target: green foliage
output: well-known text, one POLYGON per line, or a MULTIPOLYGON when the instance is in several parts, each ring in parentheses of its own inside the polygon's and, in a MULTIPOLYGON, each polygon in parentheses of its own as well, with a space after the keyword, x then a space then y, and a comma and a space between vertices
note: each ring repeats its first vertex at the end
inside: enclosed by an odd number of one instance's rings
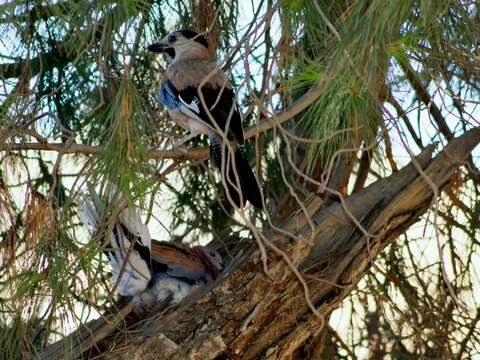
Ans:
POLYGON ((97 159, 94 176, 100 177, 105 176, 108 182, 117 186, 120 191, 130 194, 132 185, 140 193, 144 192, 150 183, 138 175, 147 172, 143 167, 145 163, 147 148, 142 141, 142 122, 146 117, 146 112, 142 110, 143 102, 138 91, 126 74, 116 89, 112 93, 113 97, 97 120, 102 122, 104 127, 100 143, 104 148, 104 153, 97 159))

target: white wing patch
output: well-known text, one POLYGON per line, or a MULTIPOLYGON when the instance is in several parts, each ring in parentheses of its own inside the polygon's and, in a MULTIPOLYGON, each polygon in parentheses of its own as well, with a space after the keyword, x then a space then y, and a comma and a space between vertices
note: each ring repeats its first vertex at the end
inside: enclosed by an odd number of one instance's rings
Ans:
POLYGON ((128 235, 124 233, 122 227, 116 224, 117 230, 118 241, 114 234, 110 232, 110 240, 112 245, 113 251, 109 253, 110 260, 114 274, 113 279, 116 284, 118 281, 117 293, 122 296, 134 296, 145 289, 146 289, 151 277, 150 271, 147 264, 135 250, 131 249, 131 245, 128 239, 128 235), (128 262, 124 265, 125 260, 128 262), (127 261, 127 255, 129 256, 127 261))
POLYGON ((140 237, 140 244, 150 249, 151 247, 151 236, 149 232, 148 228, 141 220, 141 218, 136 208, 128 207, 121 211, 118 216, 121 223, 126 226, 129 231, 135 236, 140 237))
POLYGON ((152 306, 159 302, 163 301, 165 299, 169 296, 173 296, 172 302, 177 303, 189 294, 192 290, 194 286, 188 284, 181 280, 173 278, 168 275, 162 273, 154 275, 154 285, 138 296, 140 302, 148 306, 152 306))
MULTIPOLYGON (((140 216, 136 210, 131 208, 125 208, 114 221, 115 233, 112 228, 106 235, 109 238, 112 250, 107 252, 111 264, 113 269, 113 277, 114 283, 118 282, 117 293, 123 296, 133 296, 146 289, 151 278, 151 274, 148 265, 138 252, 132 248, 128 235, 120 224, 122 224, 134 235, 141 238, 136 240, 150 250, 151 246, 151 238, 147 226, 142 223, 140 216)), ((83 204, 79 214, 81 220, 86 226, 91 236, 94 236, 99 227, 102 223, 102 215, 105 207, 102 201, 92 185, 87 184, 90 198, 84 195, 82 200, 83 204)), ((121 198, 119 206, 124 206, 125 200, 121 198)), ((113 191, 109 197, 113 199, 113 191)))
POLYGON ((188 108, 191 110, 192 110, 197 114, 201 113, 200 112, 199 106, 200 102, 198 98, 196 97, 193 98, 191 102, 192 103, 188 103, 183 99, 179 93, 178 97, 182 103, 183 104, 188 108))

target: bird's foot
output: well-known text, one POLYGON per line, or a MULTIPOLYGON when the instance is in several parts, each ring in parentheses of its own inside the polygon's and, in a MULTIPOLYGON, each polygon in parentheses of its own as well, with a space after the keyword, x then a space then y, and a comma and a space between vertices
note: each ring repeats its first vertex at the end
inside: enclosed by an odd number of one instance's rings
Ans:
POLYGON ((170 143, 173 151, 178 151, 182 153, 183 154, 185 154, 189 151, 183 141, 175 141, 175 140, 172 136, 169 140, 170 143))
POLYGON ((179 151, 183 154, 187 154, 188 150, 186 145, 184 144, 173 144, 173 146, 174 150, 178 150, 179 151))

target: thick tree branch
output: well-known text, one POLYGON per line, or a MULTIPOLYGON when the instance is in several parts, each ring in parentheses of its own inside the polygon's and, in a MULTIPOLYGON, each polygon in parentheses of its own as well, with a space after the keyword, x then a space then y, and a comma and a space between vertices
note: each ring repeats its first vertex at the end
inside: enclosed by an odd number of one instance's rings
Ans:
MULTIPOLYGON (((372 259, 419 218, 430 207, 435 188, 441 189, 448 184, 454 171, 463 164, 472 150, 480 141, 480 128, 476 128, 455 139, 432 160, 433 146, 429 147, 410 164, 392 175, 375 183, 346 199, 343 204, 335 203, 326 208, 311 205, 311 209, 317 209, 312 218, 316 228, 302 227, 296 232, 297 240, 284 237, 276 237, 276 244, 290 255, 291 261, 302 266, 304 278, 308 281, 311 300, 323 316, 327 317, 359 281, 371 265, 372 259), (355 217, 358 223, 352 222, 351 215, 355 217), (311 234, 314 240, 310 243, 311 234)), ((232 359, 289 359, 298 347, 318 332, 319 321, 310 311, 298 282, 282 259, 271 254, 269 266, 269 276, 264 275, 255 255, 219 285, 199 300, 194 297, 177 308, 147 319, 136 331, 137 337, 125 336, 119 333, 111 341, 112 347, 125 349, 122 344, 127 341, 130 350, 114 353, 116 359, 130 359, 137 353, 154 356, 160 350, 151 345, 154 339, 167 337, 173 344, 178 345, 177 351, 167 357, 173 359, 195 358, 200 353, 202 359, 213 359, 223 354, 232 359)))
MULTIPOLYGON (((433 147, 427 150, 409 166, 387 178, 376 183, 348 199, 345 204, 374 238, 368 239, 349 218, 340 204, 335 204, 319 212, 314 218, 316 225, 314 250, 304 262, 304 268, 308 273, 326 280, 310 284, 312 301, 319 305, 319 311, 326 315, 335 308, 362 276, 371 263, 371 257, 376 255, 412 224, 428 209, 433 192, 431 185, 417 172, 417 166, 423 169, 435 186, 442 187, 448 182, 454 170, 463 163, 467 156, 480 140, 480 129, 476 129, 453 141, 433 161, 429 160, 433 147)), ((291 341, 295 339, 299 343, 313 334, 318 328, 318 323, 302 299, 303 295, 293 276, 288 282, 288 272, 282 260, 270 266, 270 276, 277 280, 273 282, 261 273, 255 273, 257 267, 247 264, 207 298, 207 304, 212 303, 212 309, 206 308, 203 301, 184 310, 162 316, 149 325, 146 334, 161 332, 181 345, 182 351, 173 358, 181 358, 191 351, 200 349, 207 335, 200 330, 202 322, 198 323, 198 315, 206 312, 205 320, 213 316, 215 328, 207 327, 209 334, 214 331, 221 336, 228 349, 243 359, 251 359, 273 353, 281 348, 275 346, 284 336, 291 341), (238 317, 242 323, 249 317, 253 310, 256 314, 243 331, 238 332, 238 323, 229 319, 238 317), (195 328, 190 328, 187 319, 196 318, 195 328), (289 334, 292 322, 296 324, 294 332, 289 334), (244 299, 240 308, 238 299, 244 299), (197 336, 187 338, 192 332, 197 336), (215 303, 223 304, 220 309, 215 303)), ((290 254, 294 262, 299 262, 308 250, 308 245, 286 241, 284 250, 290 254)), ((286 358, 288 354, 278 353, 274 358, 286 358)))

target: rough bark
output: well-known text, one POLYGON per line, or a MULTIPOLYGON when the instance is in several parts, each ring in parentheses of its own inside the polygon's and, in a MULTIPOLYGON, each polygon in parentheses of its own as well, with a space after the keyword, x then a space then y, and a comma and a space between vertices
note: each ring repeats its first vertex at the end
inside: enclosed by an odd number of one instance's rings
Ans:
MULTIPOLYGON (((135 326, 135 332, 117 331, 100 343, 104 358, 137 359, 292 359, 308 339, 314 339, 321 329, 322 323, 307 304, 302 286, 283 258, 274 251, 269 250, 268 275, 263 270, 259 253, 246 256, 228 271, 211 291, 194 294, 178 306, 154 314, 135 326)), ((296 236, 266 234, 267 238, 286 253, 301 272, 308 286, 310 301, 325 320, 358 282, 371 265, 373 258, 417 220, 431 205, 434 194, 448 185, 453 172, 463 164, 480 139, 480 128, 476 128, 451 141, 447 147, 432 159, 433 145, 427 148, 407 166, 387 178, 381 180, 339 202, 325 206, 324 200, 312 195, 307 204, 308 215, 300 211, 292 215, 283 228, 296 236)), ((64 357, 65 344, 58 343, 42 355, 58 358, 64 357)), ((79 353, 92 346, 87 335, 83 334, 83 348, 74 347, 79 353)), ((105 327, 105 321, 100 320, 96 324, 105 327)))

